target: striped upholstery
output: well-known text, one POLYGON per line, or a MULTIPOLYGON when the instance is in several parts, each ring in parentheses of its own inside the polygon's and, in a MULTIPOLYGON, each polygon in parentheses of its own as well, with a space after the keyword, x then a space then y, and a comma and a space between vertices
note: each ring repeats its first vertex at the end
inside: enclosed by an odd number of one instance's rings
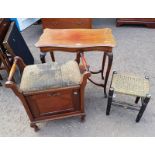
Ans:
POLYGON ((55 62, 46 63, 42 64, 32 65, 26 66, 23 72, 23 76, 22 77, 20 86, 20 90, 24 92, 29 92, 42 90, 46 90, 52 88, 58 88, 70 86, 79 85, 81 80, 81 74, 78 65, 76 61, 70 61, 66 63, 61 65, 55 62))

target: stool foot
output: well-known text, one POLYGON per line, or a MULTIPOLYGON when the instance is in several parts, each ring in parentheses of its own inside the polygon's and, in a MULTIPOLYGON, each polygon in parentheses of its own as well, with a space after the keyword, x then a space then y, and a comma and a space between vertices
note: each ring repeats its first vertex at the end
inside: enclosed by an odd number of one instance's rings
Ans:
POLYGON ((140 120, 146 108, 146 106, 142 106, 137 116, 136 120, 137 124, 140 120))
POLYGON ((80 122, 85 122, 86 115, 82 115, 84 116, 81 116, 80 120, 82 121, 80 122))
POLYGON ((114 90, 115 89, 111 88, 109 90, 108 100, 106 112, 106 115, 109 115, 110 113, 110 112, 112 101, 114 90))
POLYGON ((139 101, 140 97, 136 97, 135 103, 137 104, 139 101))
POLYGON ((144 112, 151 97, 150 95, 146 95, 148 96, 142 101, 142 105, 136 119, 136 122, 139 122, 141 118, 142 117, 144 112))
POLYGON ((30 123, 30 127, 34 128, 35 133, 36 132, 40 130, 38 126, 34 123, 30 123))

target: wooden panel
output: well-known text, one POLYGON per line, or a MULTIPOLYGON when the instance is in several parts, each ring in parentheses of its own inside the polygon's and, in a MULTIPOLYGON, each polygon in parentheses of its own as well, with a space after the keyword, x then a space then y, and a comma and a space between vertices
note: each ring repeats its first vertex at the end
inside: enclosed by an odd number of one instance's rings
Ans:
POLYGON ((146 21, 150 22, 154 21, 155 23, 155 18, 118 18, 118 20, 131 21, 141 21, 146 22, 146 21))
POLYGON ((91 28, 92 22, 91 24, 91 19, 89 18, 42 18, 42 23, 44 30, 45 28, 58 29, 64 29, 79 28, 91 28))
POLYGON ((37 95, 35 95, 27 97, 28 103, 29 101, 29 106, 34 116, 34 117, 38 117, 42 116, 58 114, 69 112, 77 110, 79 110, 79 92, 78 90, 68 89, 69 90, 57 91, 49 93, 44 93, 37 95))
POLYGON ((138 25, 143 25, 149 28, 155 28, 155 18, 117 18, 116 22, 116 26, 121 26, 126 24, 130 25, 129 24, 135 25, 133 24, 138 25))

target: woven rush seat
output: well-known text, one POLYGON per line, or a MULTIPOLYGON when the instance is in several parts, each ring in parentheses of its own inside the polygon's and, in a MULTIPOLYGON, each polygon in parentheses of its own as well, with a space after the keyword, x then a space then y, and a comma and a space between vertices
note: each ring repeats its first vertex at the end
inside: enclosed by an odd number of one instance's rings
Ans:
POLYGON ((136 75, 121 74, 117 73, 118 74, 113 74, 112 83, 111 87, 115 90, 114 91, 118 93, 130 95, 142 97, 146 97, 147 94, 149 94, 149 80, 145 78, 142 78, 136 75))
POLYGON ((110 114, 111 106, 112 105, 124 107, 133 110, 138 110, 139 112, 136 118, 136 122, 139 122, 148 104, 151 97, 149 88, 149 77, 146 76, 143 78, 139 76, 132 74, 118 73, 115 71, 114 70, 112 77, 111 85, 109 90, 107 106, 106 112, 106 116, 110 114), (120 102, 113 99, 114 95, 114 93, 123 94, 131 96, 136 96, 135 104, 137 104, 135 105, 124 102, 120 102), (141 106, 137 105, 138 103, 140 99, 141 106))
POLYGON ((69 61, 66 63, 61 65, 55 62, 46 63, 44 64, 30 65, 25 67, 23 73, 20 86, 20 90, 25 93, 35 91, 46 90, 52 88, 57 88, 66 87, 70 86, 79 85, 81 78, 81 74, 78 65, 76 61, 69 61))

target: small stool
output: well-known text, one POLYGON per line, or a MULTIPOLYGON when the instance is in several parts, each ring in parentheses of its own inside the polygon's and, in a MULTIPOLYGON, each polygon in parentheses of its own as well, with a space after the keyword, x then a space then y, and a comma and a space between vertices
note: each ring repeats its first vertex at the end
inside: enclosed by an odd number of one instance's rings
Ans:
POLYGON ((144 112, 151 97, 151 96, 149 93, 149 77, 142 78, 134 75, 120 74, 115 71, 114 70, 112 77, 111 85, 109 91, 107 107, 106 111, 106 115, 109 115, 110 113, 111 105, 122 106, 132 110, 138 110, 139 112, 136 119, 136 122, 139 122, 144 112), (117 102, 113 100, 113 97, 114 93, 123 94, 132 96, 136 96, 136 98, 135 103, 137 104, 140 98, 141 98, 141 106, 125 103, 122 103, 118 101, 117 102))

